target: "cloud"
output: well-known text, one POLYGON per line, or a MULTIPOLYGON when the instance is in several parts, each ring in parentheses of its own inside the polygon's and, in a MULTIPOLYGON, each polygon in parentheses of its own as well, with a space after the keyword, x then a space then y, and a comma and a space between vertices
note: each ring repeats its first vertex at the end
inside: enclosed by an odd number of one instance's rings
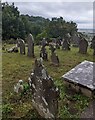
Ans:
MULTIPOLYGON (((78 1, 74 0, 23 0, 23 2, 56 2, 54 1, 59 2, 94 2, 94 0, 76 0, 78 1)), ((2 0, 2 2, 7 2, 5 1, 10 2, 22 2, 22 0, 2 0)))
POLYGON ((79 28, 93 28, 93 3, 91 2, 15 2, 15 4, 18 8, 20 10, 21 14, 29 14, 30 16, 34 15, 35 16, 41 16, 47 18, 58 17, 62 16, 66 21, 73 21, 77 23, 79 28))

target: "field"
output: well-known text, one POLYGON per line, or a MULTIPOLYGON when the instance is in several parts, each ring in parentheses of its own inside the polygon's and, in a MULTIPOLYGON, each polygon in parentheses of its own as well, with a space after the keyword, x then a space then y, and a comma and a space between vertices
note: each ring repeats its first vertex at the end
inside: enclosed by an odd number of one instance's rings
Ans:
MULTIPOLYGON (((27 55, 20 55, 20 53, 8 53, 5 51, 3 51, 2 54, 2 72, 3 76, 2 83, 3 90, 2 88, 3 94, 3 118, 35 118, 39 117, 36 111, 32 108, 32 104, 31 99, 32 95, 30 91, 26 92, 27 93, 22 96, 18 95, 15 93, 14 92, 14 86, 21 78, 27 85, 28 80, 28 76, 29 77, 34 65, 35 58, 31 58, 27 57, 27 55)), ((88 104, 91 100, 92 99, 84 96, 84 95, 76 93, 72 93, 74 92, 68 90, 69 92, 68 94, 66 91, 67 88, 64 85, 62 79, 61 81, 61 76, 70 70, 78 64, 85 60, 91 61, 95 61, 92 54, 93 54, 92 48, 91 50, 89 47, 88 52, 88 54, 84 55, 78 53, 78 48, 71 48, 71 51, 62 51, 61 49, 56 51, 58 55, 60 61, 60 65, 59 67, 55 67, 51 65, 50 56, 50 51, 48 47, 47 48, 49 60, 50 61, 44 61, 44 64, 49 74, 53 78, 56 85, 60 89, 59 108, 58 113, 58 117, 63 118, 75 118, 79 117, 81 113, 88 105, 88 104)), ((35 46, 35 55, 38 59, 39 57, 39 46, 35 46)), ((6 45, 6 48, 9 48, 14 45, 6 45)), ((26 50, 26 54, 27 54, 27 48, 26 50)))

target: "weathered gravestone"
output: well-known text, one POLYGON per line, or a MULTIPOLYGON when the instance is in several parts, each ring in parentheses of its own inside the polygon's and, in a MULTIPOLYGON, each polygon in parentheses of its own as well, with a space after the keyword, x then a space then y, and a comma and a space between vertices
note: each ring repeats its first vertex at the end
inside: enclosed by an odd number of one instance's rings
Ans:
POLYGON ((87 53, 88 43, 86 39, 84 38, 80 38, 79 45, 79 53, 84 54, 86 54, 87 53))
POLYGON ((59 66, 59 59, 55 52, 56 49, 53 44, 50 44, 51 56, 51 60, 53 65, 58 66, 59 66))
POLYGON ((10 53, 14 52, 17 53, 18 51, 18 47, 16 46, 14 46, 6 51, 9 53, 10 53))
POLYGON ((42 59, 44 60, 48 60, 48 54, 45 47, 46 47, 47 43, 44 37, 41 44, 42 45, 41 48, 40 53, 40 57, 44 58, 42 59))
POLYGON ((29 33, 28 37, 27 41, 28 39, 28 51, 27 55, 30 57, 35 57, 34 52, 34 39, 31 33, 30 35, 29 33))
POLYGON ((71 38, 71 42, 73 46, 74 47, 78 47, 79 45, 80 38, 78 34, 76 33, 74 33, 71 38))
POLYGON ((61 40, 60 39, 56 39, 56 49, 60 49, 61 44, 61 40))
POLYGON ((59 43, 56 43, 56 49, 60 49, 60 47, 59 43))
POLYGON ((93 55, 95 55, 95 36, 94 36, 91 42, 93 43, 91 43, 91 47, 93 50, 93 55))
POLYGON ((23 39, 17 39, 17 46, 20 47, 20 54, 25 54, 25 43, 23 39))
POLYGON ((70 50, 70 44, 68 40, 66 39, 64 39, 62 43, 62 50, 70 50))
POLYGON ((53 80, 48 74, 42 62, 42 59, 39 59, 35 60, 35 65, 33 73, 31 73, 31 76, 29 78, 29 84, 31 88, 32 92, 32 104, 34 107, 43 118, 55 118, 57 114, 58 110, 57 112, 58 108, 58 102, 59 92, 58 88, 55 87, 53 80))
POLYGON ((75 92, 81 92, 85 95, 89 97, 93 96, 94 93, 95 95, 95 63, 88 61, 84 61, 78 65, 74 68, 62 76, 63 81, 65 85, 75 90, 77 91, 75 92))

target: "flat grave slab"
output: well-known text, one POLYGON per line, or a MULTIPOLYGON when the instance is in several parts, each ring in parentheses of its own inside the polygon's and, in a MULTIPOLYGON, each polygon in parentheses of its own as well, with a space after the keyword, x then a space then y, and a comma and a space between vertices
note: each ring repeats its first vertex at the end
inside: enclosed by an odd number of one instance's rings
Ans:
POLYGON ((94 90, 95 92, 95 81, 94 77, 95 79, 95 74, 94 74, 95 72, 94 67, 95 69, 95 64, 94 62, 86 61, 86 60, 84 61, 78 65, 74 68, 72 69, 68 72, 62 76, 62 80, 63 79, 65 84, 70 86, 75 89, 77 90, 75 91, 80 91, 86 95, 86 96, 90 96, 91 95, 94 90))

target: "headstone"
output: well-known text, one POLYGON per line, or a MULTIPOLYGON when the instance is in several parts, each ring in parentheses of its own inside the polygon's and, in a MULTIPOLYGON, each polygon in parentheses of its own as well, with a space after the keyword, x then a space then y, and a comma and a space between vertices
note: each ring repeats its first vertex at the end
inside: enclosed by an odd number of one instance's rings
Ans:
POLYGON ((60 46, 57 42, 56 45, 56 49, 60 49, 60 46))
POLYGON ((42 62, 42 59, 38 59, 36 60, 35 61, 35 66, 33 71, 34 71, 29 78, 29 84, 31 88, 32 92, 32 104, 34 107, 42 117, 43 118, 55 118, 57 114, 58 110, 58 103, 59 91, 54 84, 53 80, 48 74, 42 62))
POLYGON ((52 38, 52 42, 55 46, 56 44, 56 38, 52 38))
POLYGON ((48 54, 45 47, 46 47, 47 43, 45 40, 45 39, 44 37, 41 43, 42 47, 41 45, 40 56, 41 57, 44 59, 42 60, 48 60, 48 54))
POLYGON ((73 89, 77 91, 75 92, 81 92, 85 95, 89 97, 93 96, 95 89, 95 72, 94 74, 95 70, 94 72, 95 63, 94 62, 86 61, 86 60, 84 61, 78 65, 74 68, 72 69, 68 72, 62 76, 63 81, 65 85, 72 88, 73 89))
POLYGON ((25 43, 23 39, 17 39, 17 46, 20 47, 20 54, 25 54, 25 43))
POLYGON ((18 93, 22 93, 24 91, 23 80, 19 80, 17 84, 15 85, 14 86, 14 92, 18 93))
POLYGON ((59 66, 59 59, 56 53, 55 52, 56 49, 53 44, 50 44, 51 56, 51 60, 53 65, 58 66, 59 66))
POLYGON ((30 57, 35 57, 34 52, 34 39, 31 33, 30 35, 29 33, 28 38, 28 51, 27 55, 30 57))
POLYGON ((95 55, 95 36, 94 36, 91 42, 93 43, 91 43, 91 47, 93 50, 93 55, 95 55))
POLYGON ((62 50, 70 50, 70 44, 68 40, 66 39, 64 39, 62 45, 62 50))
POLYGON ((88 43, 86 39, 85 38, 81 38, 79 42, 79 53, 84 54, 86 54, 87 53, 88 43))
POLYGON ((60 49, 60 40, 58 38, 56 41, 56 49, 60 49))
POLYGON ((15 52, 16 54, 18 51, 18 47, 14 46, 8 50, 6 51, 9 53, 15 52))
POLYGON ((78 34, 76 33, 74 33, 71 38, 71 42, 73 46, 74 47, 78 47, 79 45, 80 38, 78 34))

